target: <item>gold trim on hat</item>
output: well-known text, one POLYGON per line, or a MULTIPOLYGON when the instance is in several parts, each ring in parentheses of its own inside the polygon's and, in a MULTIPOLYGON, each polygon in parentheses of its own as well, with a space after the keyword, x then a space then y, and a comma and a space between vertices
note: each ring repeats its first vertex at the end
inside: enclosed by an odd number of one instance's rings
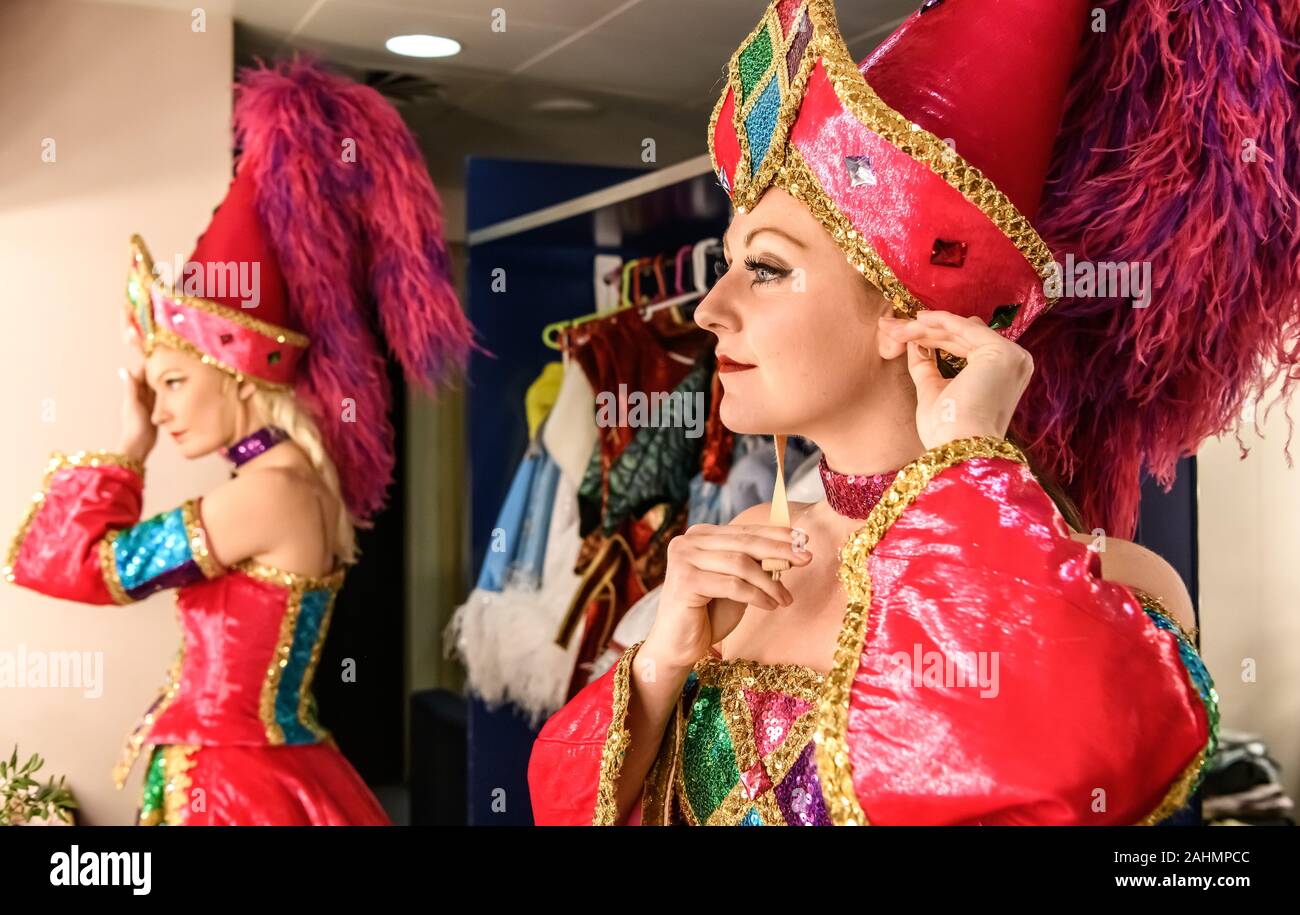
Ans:
MULTIPOLYGON (((155 264, 143 239, 139 234, 133 234, 130 241, 132 265, 129 276, 137 280, 146 299, 149 327, 143 329, 142 349, 147 357, 156 343, 194 355, 203 362, 231 375, 238 381, 251 380, 268 389, 284 391, 292 390, 292 385, 268 380, 236 368, 203 351, 197 344, 166 326, 158 324, 154 319, 151 289, 158 288, 161 293, 177 304, 213 315, 282 344, 302 349, 309 347, 310 339, 302 333, 254 317, 207 299, 182 294, 162 284, 154 275, 155 264)), ((125 304, 128 314, 138 322, 139 318, 136 307, 127 297, 125 304)))
POLYGON ((897 277, 875 249, 824 190, 815 174, 795 147, 790 145, 785 152, 785 159, 772 183, 800 201, 821 224, 845 253, 850 263, 893 303, 896 317, 913 317, 925 307, 897 277))
MULTIPOLYGON (((739 101, 739 57, 747 45, 763 27, 780 35, 780 23, 773 0, 759 24, 742 42, 728 62, 728 80, 709 119, 708 145, 715 172, 719 170, 714 145, 715 129, 729 90, 735 99, 733 122, 741 153, 732 182, 732 200, 738 212, 747 212, 776 180, 782 164, 789 166, 791 147, 787 138, 801 106, 812 61, 820 58, 839 101, 859 122, 948 183, 976 207, 1012 242, 1042 279, 1053 271, 1054 255, 1030 222, 992 181, 944 141, 886 104, 867 82, 852 57, 839 30, 833 0, 808 0, 795 15, 790 39, 796 34, 799 18, 806 10, 813 32, 789 96, 783 98, 767 157, 752 181, 748 179, 749 148, 739 101)), ((858 269, 871 279, 871 261, 883 262, 870 247, 844 235, 835 239, 858 269)), ((839 211, 817 182, 813 194, 822 213, 839 211)), ((896 305, 903 309, 914 296, 876 284, 896 305)), ((785 56, 774 51, 784 75, 785 56)), ((788 41, 774 42, 774 49, 788 49, 788 41)), ((887 283, 890 276, 875 266, 875 272, 887 283)), ((1047 296, 1047 308, 1059 298, 1047 296)), ((757 85, 765 85, 766 73, 757 85)), ((789 88, 783 77, 782 90, 789 88)))

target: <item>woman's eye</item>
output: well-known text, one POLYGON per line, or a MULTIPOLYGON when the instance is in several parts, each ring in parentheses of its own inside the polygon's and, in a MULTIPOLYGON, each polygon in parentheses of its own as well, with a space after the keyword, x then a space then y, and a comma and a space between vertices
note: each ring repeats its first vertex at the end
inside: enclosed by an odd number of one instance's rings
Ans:
POLYGON ((183 383, 183 379, 173 378, 165 381, 164 384, 169 390, 174 390, 183 383))
POLYGON ((725 274, 729 268, 728 264, 722 260, 715 261, 714 268, 715 280, 720 280, 725 274))
POLYGON ((757 260, 747 259, 745 264, 746 268, 753 274, 753 284, 765 284, 777 281, 788 275, 789 270, 757 260))

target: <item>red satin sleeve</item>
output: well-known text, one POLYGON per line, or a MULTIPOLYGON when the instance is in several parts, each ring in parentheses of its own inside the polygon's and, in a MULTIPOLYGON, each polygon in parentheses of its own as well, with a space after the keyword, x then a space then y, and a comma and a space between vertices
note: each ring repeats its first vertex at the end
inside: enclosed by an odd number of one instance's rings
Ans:
POLYGON ((528 782, 535 825, 614 825, 617 818, 615 794, 623 758, 630 736, 626 726, 632 660, 640 643, 627 650, 615 666, 584 688, 545 723, 533 747, 528 768, 528 782))
POLYGON ((107 576, 104 563, 110 560, 101 547, 109 532, 128 527, 139 521, 142 507, 143 467, 135 460, 105 452, 81 452, 72 455, 54 454, 47 469, 41 491, 37 493, 10 546, 5 569, 6 580, 50 596, 95 604, 123 603, 125 596, 110 589, 112 576, 107 576))
POLYGON ((842 577, 851 600, 819 722, 818 768, 834 821, 885 824, 1129 824, 1154 822, 1180 807, 1203 763, 1209 736, 1209 714, 1181 656, 1178 635, 1154 623, 1130 588, 1102 579, 1099 554, 1069 537, 1069 528, 1014 446, 1002 440, 965 439, 934 449, 900 472, 890 496, 843 549, 842 577))

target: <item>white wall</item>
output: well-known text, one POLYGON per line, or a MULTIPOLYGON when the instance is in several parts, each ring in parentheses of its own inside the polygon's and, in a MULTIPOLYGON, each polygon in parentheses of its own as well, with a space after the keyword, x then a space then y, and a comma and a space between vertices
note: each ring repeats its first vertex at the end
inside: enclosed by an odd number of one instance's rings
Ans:
MULTIPOLYGON (((1245 460, 1239 459, 1240 449, 1232 435, 1205 443, 1198 454, 1200 602, 1203 655, 1220 695, 1222 727, 1260 733, 1283 770, 1284 787, 1293 800, 1300 801, 1300 466, 1289 468, 1282 449, 1287 437, 1287 422, 1280 403, 1267 417, 1259 415, 1261 439, 1250 422, 1243 424, 1241 437, 1251 451, 1245 460)), ((1290 451, 1300 461, 1300 428, 1290 451)), ((1274 399, 1272 393, 1261 402, 1266 405, 1274 399)), ((1300 403, 1291 412, 1300 413, 1300 403)))
MULTIPOLYGON (((120 393, 116 370, 127 354, 120 332, 128 238, 140 231, 158 259, 188 252, 224 193, 230 176, 231 20, 207 6, 206 32, 192 31, 189 13, 130 6, 51 0, 6 0, 0 6, 0 276, 5 277, 5 328, 0 340, 0 389, 6 393, 4 442, 0 449, 0 546, 7 550, 9 538, 37 486, 49 452, 116 447, 120 393), (43 142, 53 139, 55 162, 42 161, 43 142)), ((138 802, 142 763, 123 792, 113 790, 110 774, 124 737, 156 693, 179 641, 172 591, 129 607, 92 607, 57 601, 0 582, 0 652, 100 652, 103 660, 102 697, 87 699, 79 689, 0 689, 0 751, 7 757, 16 741, 23 758, 37 751, 48 761, 40 775, 66 775, 82 806, 83 823, 128 824, 138 802)), ((217 458, 189 464, 163 441, 147 464, 145 513, 169 508, 222 480, 227 472, 217 458)))

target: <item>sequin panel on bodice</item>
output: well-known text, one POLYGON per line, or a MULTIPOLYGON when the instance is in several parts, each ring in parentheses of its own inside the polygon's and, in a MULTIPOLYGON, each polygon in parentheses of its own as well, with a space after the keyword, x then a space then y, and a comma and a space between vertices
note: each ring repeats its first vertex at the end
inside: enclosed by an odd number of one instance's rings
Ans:
POLYGON ((765 665, 748 661, 711 658, 698 662, 683 690, 685 724, 674 792, 680 816, 693 825, 830 825, 816 770, 813 740, 819 695, 825 679, 811 668, 788 665, 765 665))

